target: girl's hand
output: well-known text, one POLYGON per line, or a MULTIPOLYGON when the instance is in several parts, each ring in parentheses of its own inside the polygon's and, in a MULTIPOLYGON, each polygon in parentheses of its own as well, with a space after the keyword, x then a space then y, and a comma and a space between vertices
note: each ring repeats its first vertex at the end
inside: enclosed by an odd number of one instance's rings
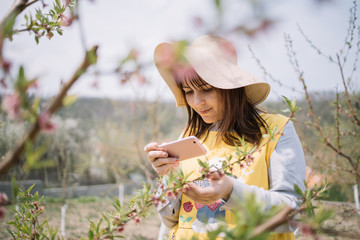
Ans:
POLYGON ((211 204, 218 200, 224 198, 222 199, 228 200, 230 196, 233 189, 234 182, 233 178, 226 175, 221 175, 217 172, 212 172, 209 178, 210 182, 210 187, 201 187, 193 183, 187 183, 181 191, 182 192, 194 201, 206 205, 211 204))
POLYGON ((159 147, 157 143, 153 142, 148 144, 144 147, 144 150, 147 154, 149 160, 153 168, 158 174, 160 176, 162 176, 166 174, 169 170, 170 169, 176 170, 179 165, 179 163, 178 158, 168 157, 168 153, 164 149, 159 147))

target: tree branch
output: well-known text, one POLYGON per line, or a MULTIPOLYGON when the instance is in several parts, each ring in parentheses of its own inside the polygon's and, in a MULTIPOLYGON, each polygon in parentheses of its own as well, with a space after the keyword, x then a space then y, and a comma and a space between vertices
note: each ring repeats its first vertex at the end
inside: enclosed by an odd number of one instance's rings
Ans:
MULTIPOLYGON (((86 72, 87 68, 91 65, 95 63, 91 56, 96 58, 96 51, 98 47, 94 46, 91 50, 87 52, 82 62, 77 69, 70 79, 65 83, 60 91, 47 110, 50 114, 54 113, 62 107, 63 107, 63 101, 68 91, 72 86, 79 78, 82 74, 86 72)), ((37 120, 32 126, 30 130, 26 133, 24 135, 17 143, 15 148, 7 153, 3 158, 0 163, 0 176, 4 174, 14 165, 19 162, 20 158, 24 151, 25 145, 27 141, 33 141, 37 136, 41 130, 37 120)))
POLYGON ((27 5, 28 0, 15 0, 11 8, 2 20, 1 19, 0 26, 0 65, 3 62, 2 53, 4 38, 5 32, 4 34, 4 29, 7 24, 15 19, 17 15, 18 15, 27 7, 26 3, 27 5))
POLYGON ((275 229, 277 227, 284 223, 289 221, 289 215, 294 209, 289 206, 287 206, 284 208, 278 213, 271 218, 266 222, 260 225, 255 228, 251 235, 251 238, 255 237, 266 231, 270 231, 275 229))
POLYGON ((8 21, 9 21, 9 19, 15 15, 15 16, 19 15, 26 7, 39 0, 36 0, 28 4, 28 0, 15 0, 10 10, 9 11, 1 21, 0 23, 1 27, 8 21))

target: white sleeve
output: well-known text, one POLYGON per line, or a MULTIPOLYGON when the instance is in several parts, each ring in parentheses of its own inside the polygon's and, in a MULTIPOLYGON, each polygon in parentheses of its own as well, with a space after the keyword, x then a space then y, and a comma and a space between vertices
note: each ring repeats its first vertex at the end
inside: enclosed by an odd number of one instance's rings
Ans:
MULTIPOLYGON (((235 179, 232 193, 229 199, 222 207, 222 209, 231 210, 236 210, 236 202, 244 200, 244 196, 248 193, 252 193, 256 195, 257 199, 265 203, 267 207, 283 204, 289 205, 294 208, 298 207, 298 195, 294 190, 294 184, 298 185, 300 189, 305 190, 304 182, 306 175, 305 160, 303 150, 297 134, 292 122, 288 122, 283 131, 283 134, 280 138, 270 158, 269 168, 268 170, 270 187, 269 190, 265 190, 259 187, 245 184, 238 179, 235 179)), ((275 229, 276 232, 290 232, 294 230, 288 224, 275 229)))

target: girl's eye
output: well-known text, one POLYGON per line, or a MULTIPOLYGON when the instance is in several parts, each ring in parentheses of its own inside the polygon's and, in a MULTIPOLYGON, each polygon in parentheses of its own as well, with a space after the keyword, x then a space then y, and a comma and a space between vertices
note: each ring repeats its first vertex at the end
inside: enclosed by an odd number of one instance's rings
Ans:
POLYGON ((193 91, 191 90, 189 91, 184 91, 185 95, 188 95, 193 93, 193 91))
POLYGON ((203 92, 207 93, 212 91, 214 89, 212 88, 207 88, 209 89, 204 89, 203 92))

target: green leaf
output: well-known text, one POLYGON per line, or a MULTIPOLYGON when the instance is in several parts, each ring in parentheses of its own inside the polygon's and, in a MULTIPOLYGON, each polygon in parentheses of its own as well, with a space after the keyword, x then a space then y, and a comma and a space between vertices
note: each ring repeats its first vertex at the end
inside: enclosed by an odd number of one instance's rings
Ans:
POLYGON ((16 181, 15 176, 12 176, 11 180, 12 194, 13 201, 15 202, 18 195, 20 191, 20 188, 16 181))
POLYGON ((98 223, 96 227, 96 232, 99 232, 100 227, 103 220, 103 218, 101 218, 98 222, 98 223))
MULTIPOLYGON (((48 151, 48 144, 41 145, 41 146, 33 150, 32 147, 32 143, 29 141, 27 141, 25 145, 26 163, 24 166, 24 170, 27 171, 28 171, 32 169, 37 169, 42 168, 39 166, 35 166, 40 163, 38 162, 43 155, 48 151)), ((50 160, 46 161, 44 161, 44 164, 46 165, 55 166, 48 162, 52 160, 50 160)))
POLYGON ((13 233, 10 229, 7 229, 7 230, 13 238, 14 239, 16 239, 15 235, 13 233))
POLYGON ((63 35, 63 31, 59 28, 58 28, 55 30, 59 33, 58 34, 62 36, 63 35))
POLYGON ((31 185, 25 192, 26 194, 30 194, 31 191, 35 185, 36 184, 31 185))
POLYGON ((219 12, 221 11, 221 0, 215 0, 215 5, 219 12))
POLYGON ((13 28, 17 14, 18 13, 14 12, 7 18, 6 18, 3 24, 3 26, 4 36, 9 38, 10 41, 12 41, 13 28))
POLYGON ((90 229, 88 233, 88 236, 89 240, 95 239, 94 238, 94 232, 90 229))
POLYGON ((89 63, 91 65, 95 64, 97 61, 97 52, 96 54, 97 47, 92 48, 91 50, 87 51, 86 56, 89 63))
POLYGON ((18 76, 17 84, 21 87, 23 87, 25 85, 26 81, 24 70, 24 67, 21 65, 19 69, 18 76))
POLYGON ((301 196, 305 195, 304 194, 303 192, 297 184, 294 184, 294 188, 295 192, 301 196))
POLYGON ((38 96, 36 96, 32 105, 32 108, 34 112, 37 112, 39 107, 40 99, 38 96))
POLYGON ((207 169, 208 169, 208 164, 205 162, 203 162, 199 159, 197 159, 199 165, 204 168, 207 169))
POLYGON ((282 110, 281 111, 281 112, 286 113, 290 113, 291 112, 290 109, 284 109, 282 110))
POLYGON ((301 109, 300 107, 296 106, 296 98, 294 98, 291 102, 288 98, 284 96, 282 96, 285 100, 289 108, 290 109, 282 110, 283 112, 290 111, 292 114, 295 113, 301 109))
POLYGON ((64 107, 72 105, 77 99, 77 96, 75 95, 67 95, 69 96, 65 96, 62 103, 63 103, 63 106, 66 106, 64 107))

